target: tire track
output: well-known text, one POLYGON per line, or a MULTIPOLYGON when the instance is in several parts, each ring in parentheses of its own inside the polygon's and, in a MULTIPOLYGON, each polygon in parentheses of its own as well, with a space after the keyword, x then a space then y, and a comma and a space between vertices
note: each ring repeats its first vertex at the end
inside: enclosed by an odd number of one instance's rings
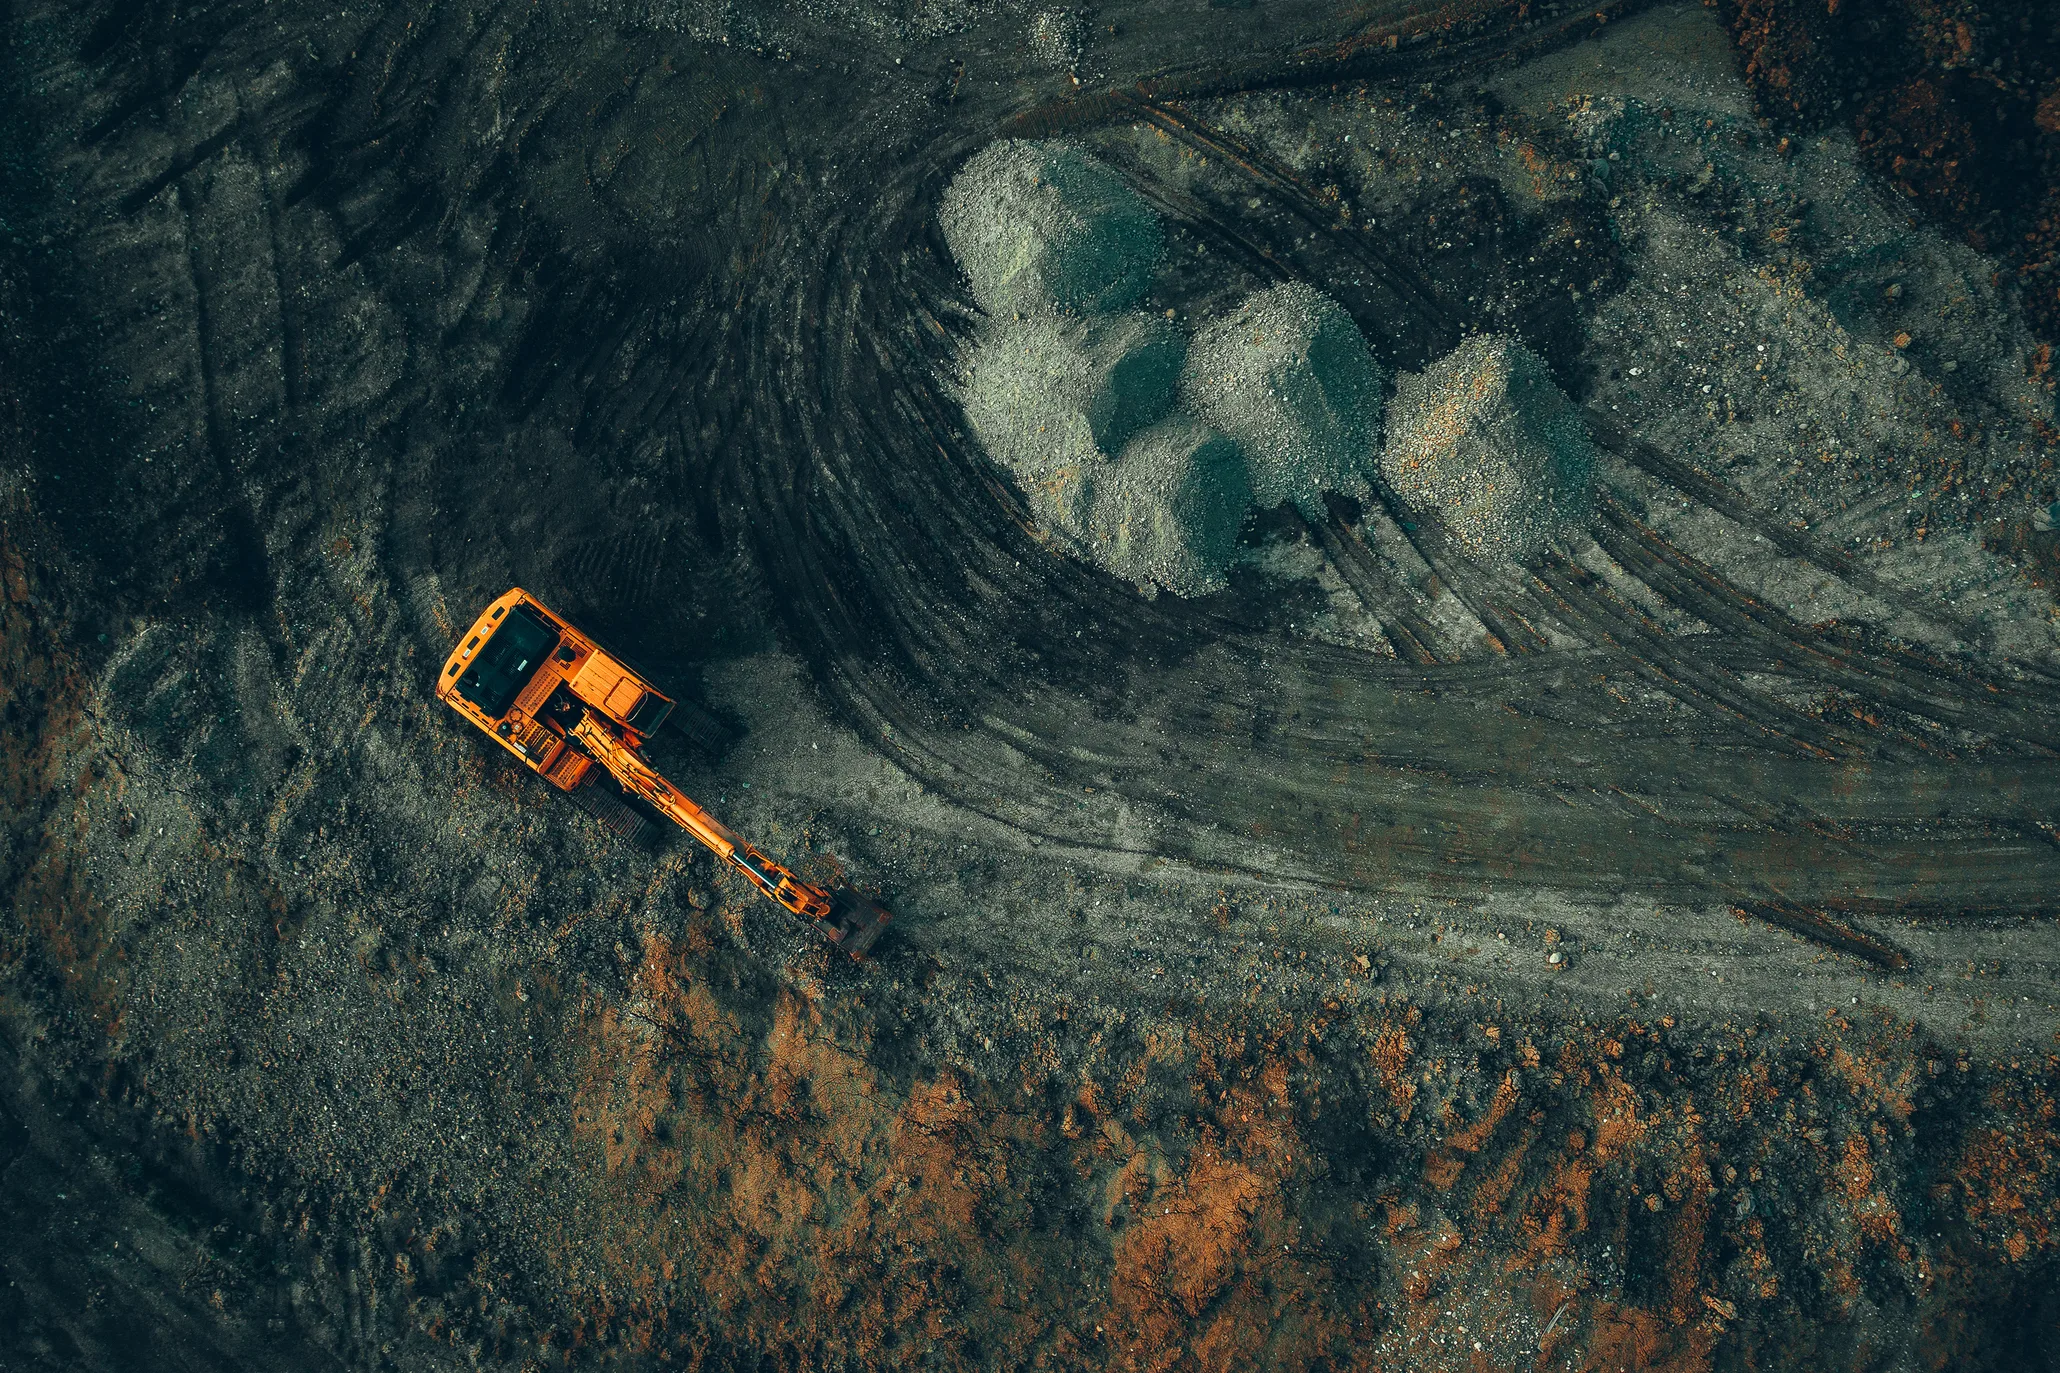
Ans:
MULTIPOLYGON (((1424 560, 1533 663, 1513 677, 1474 664, 1436 665, 1427 626, 1369 570, 1373 556, 1340 519, 1314 532, 1377 617, 1400 628, 1392 665, 1242 631, 1207 608, 1139 601, 1069 560, 1037 557, 1012 500, 993 504, 1002 521, 973 522, 966 496, 991 493, 992 477, 963 446, 944 400, 918 379, 946 361, 918 328, 892 324, 894 292, 931 300, 939 281, 906 276, 932 246, 892 271, 843 263, 819 287, 842 314, 819 322, 816 339, 872 339, 872 379, 847 351, 820 361, 830 389, 849 388, 838 433, 793 413, 769 448, 798 443, 838 474, 833 489, 853 503, 813 510, 827 525, 874 524, 878 534, 834 540, 862 563, 892 632, 882 638, 849 587, 835 593, 846 649, 814 658, 834 696, 915 775, 977 813, 1081 849, 1176 858, 1205 869, 1355 884, 1511 880, 1602 889, 1628 881, 1682 895, 1744 900, 1736 885, 1706 869, 1711 824, 1735 850, 1729 866, 1825 876, 1820 887, 1889 891, 1907 854, 1846 825, 1824 784, 1796 789, 1787 818, 1744 802, 1767 782, 1773 746, 1791 772, 1858 755, 1890 762, 1919 755, 1776 706, 1738 684, 1731 666, 1671 640, 1559 568, 1541 583, 1553 599, 1490 583, 1425 525, 1412 541, 1424 560), (1564 673, 1573 654, 1548 652, 1534 623, 1551 618, 1721 724, 1742 767, 1690 778, 1656 749, 1621 759, 1616 782, 1573 802, 1553 742, 1530 724, 1525 745, 1419 718, 1413 731, 1384 731, 1377 722, 1418 692, 1474 714, 1518 688, 1564 673), (1033 603, 1046 623, 1121 626, 1129 652, 1086 652, 1073 676, 1107 675, 1122 716, 1096 719, 1035 664, 1072 647, 1023 620, 1033 603), (1063 806, 1089 778, 1163 817, 1147 845, 1110 845, 1063 806), (1338 799, 1313 774, 1366 755, 1376 735, 1410 734, 1407 759, 1338 799), (1366 708, 1384 694, 1386 710, 1337 710, 1339 698, 1366 708), (830 284, 840 275, 865 284, 844 294, 830 284), (891 392, 918 399, 896 412, 891 392), (1468 828, 1486 809, 1496 823, 1468 828)), ((899 231, 848 223, 837 253, 927 238, 928 207, 956 159, 879 197, 905 196, 899 231)), ((1707 619, 1739 598, 1717 578, 1692 598, 1659 556, 1618 560, 1660 595, 1707 619)), ((1278 270, 1281 260, 1231 226, 1213 232, 1257 269, 1278 270)), ((1623 739, 1634 721, 1589 707, 1587 731, 1623 739)), ((1800 898, 1783 909, 1804 932, 1837 931, 1800 898)), ((1766 638, 1734 612, 1714 639, 1766 638)), ((794 374, 761 396, 810 394, 816 383, 794 374)), ((799 568, 798 546, 780 539, 767 556, 799 568)), ((789 604, 808 605, 821 594, 799 584, 789 604)), ((1879 950, 1850 929, 1839 947, 1879 950)), ((1193 203, 1150 186, 1162 208, 1193 203)))
MULTIPOLYGON (((1433 521, 1396 520, 1408 547, 1503 645, 1500 655, 1449 644, 1341 506, 1308 531, 1388 634, 1394 657, 1293 639, 1232 594, 1192 603, 1144 596, 1043 542, 1010 484, 967 438, 947 381, 971 310, 933 219, 950 174, 996 131, 1031 132, 1030 120, 979 89, 893 140, 855 116, 784 179, 753 180, 720 158, 765 158, 802 123, 783 111, 765 136, 701 141, 709 184, 753 186, 749 216, 712 219, 691 286, 644 294, 633 271, 605 280, 511 209, 495 250, 532 264, 533 322, 506 385, 524 414, 568 408, 583 452, 668 435, 658 496, 705 550, 745 549, 765 608, 836 714, 929 790, 970 814, 1120 865, 1165 859, 1245 881, 1448 894, 1494 885, 1606 901, 1630 891, 1686 902, 1766 900, 1740 873, 1773 881, 1795 909, 2030 910, 2060 876, 2060 849, 2034 837, 1975 847, 1968 834, 2032 831, 2060 802, 2043 746, 2050 717, 1999 685, 1766 616, 1720 577, 1599 518, 1610 555, 1655 597, 1716 627, 1709 635, 1673 636, 1568 561, 1521 579, 1475 565, 1433 521), (1929 708, 1971 738, 2006 729, 2010 745, 1943 751, 1929 726, 1868 728, 1823 721, 1747 684, 1770 667, 1793 679, 1929 708), (1610 688, 1631 682, 1681 704, 1672 711, 1610 688), (834 165, 847 192, 827 194, 812 170, 834 165), (749 255, 718 253, 724 233, 751 243, 749 255)), ((1113 142, 1111 160, 1156 204, 1253 276, 1278 280, 1325 253, 1370 283, 1358 297, 1388 310, 1379 344, 1406 358, 1428 357, 1459 328, 1420 268, 1389 241, 1340 222, 1329 202, 1183 105, 1203 88, 1171 82, 1072 107, 1067 128, 1091 138, 1100 123, 1146 119, 1219 159, 1318 241, 1315 254, 1282 251, 1277 223, 1157 181, 1113 142)), ((533 83, 511 120, 578 103, 563 83, 533 83)), ((1468 59, 1535 46, 1537 31, 1475 42, 1468 59)), ((519 196, 513 176, 473 180, 464 194, 519 196)), ((1390 72, 1446 58, 1374 53, 1390 72)), ((354 97, 378 107, 394 96, 367 87, 354 97)))

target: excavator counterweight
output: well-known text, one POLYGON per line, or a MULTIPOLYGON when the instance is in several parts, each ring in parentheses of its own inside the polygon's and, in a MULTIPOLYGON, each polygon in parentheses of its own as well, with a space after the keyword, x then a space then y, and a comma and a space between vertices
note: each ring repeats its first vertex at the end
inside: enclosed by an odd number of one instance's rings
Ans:
POLYGON ((680 827, 740 873, 764 896, 813 926, 832 944, 855 958, 866 954, 891 917, 884 908, 847 887, 827 889, 807 883, 736 835, 662 777, 639 749, 663 723, 675 704, 628 666, 517 587, 488 606, 448 659, 438 684, 438 696, 558 789, 572 793, 598 779, 589 775, 596 764, 625 790, 680 827))

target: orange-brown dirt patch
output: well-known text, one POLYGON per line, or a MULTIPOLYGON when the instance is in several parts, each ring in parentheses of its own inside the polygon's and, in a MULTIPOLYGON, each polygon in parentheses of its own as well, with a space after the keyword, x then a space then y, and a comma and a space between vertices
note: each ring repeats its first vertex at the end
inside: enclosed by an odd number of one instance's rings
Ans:
MULTIPOLYGON (((1010 1064, 910 1069, 886 1025, 829 985, 827 962, 791 985, 749 982, 723 953, 721 901, 698 903, 682 928, 645 930, 622 989, 559 989, 538 969, 500 1009, 569 1035, 569 1095, 556 1107, 548 1077, 526 1080, 528 1116, 576 1165, 532 1232, 454 1240, 454 1227, 400 1222, 388 1269, 427 1332, 460 1341, 505 1290, 495 1246, 540 1245, 554 1278, 534 1347, 554 1364, 637 1356, 680 1366, 1230 1369, 1470 1369, 1533 1365, 1677 1371, 1776 1365, 1800 1349, 1821 1369, 1870 1367, 1864 1311, 1900 1310, 1935 1366, 2008 1367, 2010 1311, 2051 1282, 2060 1209, 2060 1146, 2051 1058, 1986 1069, 1895 1023, 1826 1022, 1820 1039, 1791 1038, 1758 1026, 1692 1028, 1618 1018, 1492 1034, 1441 1013, 1180 1015, 1135 1031, 1024 1008, 1010 1064), (427 1274, 471 1297, 428 1299, 427 1274)), ((74 876, 69 807, 121 780, 105 766, 82 767, 83 679, 36 624, 25 587, 0 600, 7 719, 0 784, 45 840, 8 878, 18 902, 5 949, 111 1028, 123 1015, 122 957, 74 876)), ((373 1217, 400 1206, 390 1177, 361 1205, 373 1217)), ((18 566, 0 559, 0 582, 20 587, 18 566)))
POLYGON ((2025 310, 2035 332, 2050 342, 2060 335, 2060 114, 2060 31, 2045 0, 1877 0, 1723 0, 1725 14, 1761 112, 1774 121, 1804 129, 1842 122, 1851 128, 1870 167, 1917 208, 1980 250, 1997 255, 2022 287, 2025 310))
POLYGON ((1528 1367, 1543 1350, 1582 1369, 1704 1370, 1730 1366, 1777 1330, 1802 1331, 1825 1367, 1864 1367, 1864 1349, 1825 1336, 1854 1322, 1860 1299, 1901 1304, 1945 1333, 1940 1302, 1965 1296, 1937 1275, 1972 1251, 1906 1233, 1899 1190, 1934 1175, 1931 1206, 1952 1208, 1975 1248, 2027 1270, 2047 1262, 2057 1180, 2044 1088, 2027 1078, 1980 1103, 1999 1123, 1958 1134, 1943 1113, 1924 1047, 1897 1025, 1802 1043, 1731 1031, 1700 1047, 1707 1071, 1683 1072, 1687 1032, 1630 1021, 1569 1031, 1543 1057, 1532 1042, 1494 1042, 1471 1064, 1423 1060, 1409 1045, 1438 1023, 1200 1021, 1182 1036, 1149 1035, 1077 1085, 888 1073, 808 999, 786 994, 758 1021, 729 1007, 680 945, 655 934, 646 944, 631 1015, 597 1004, 580 1013, 590 1057, 574 1120, 595 1156, 584 1248, 567 1235, 564 1274, 590 1312, 570 1340, 649 1341, 684 1353, 741 1331, 758 1347, 876 1366, 904 1361, 1167 1370, 1528 1367), (1350 1063, 1364 1064, 1378 1126, 1321 1085, 1350 1063), (1412 1068, 1436 1109, 1397 1121, 1395 1084, 1412 1068), (691 1331, 680 1326, 681 1303, 705 1304, 691 1331))
POLYGON ((0 805, 18 836, 0 861, 0 901, 16 914, 0 932, 0 963, 30 959, 81 998, 93 1024, 111 1036, 120 1035, 123 979, 122 952, 111 942, 106 917, 84 879, 80 866, 91 803, 100 789, 121 787, 121 779, 104 760, 89 761, 88 685, 74 658, 54 636, 32 590, 27 565, 9 535, 5 512, 0 510, 0 805))

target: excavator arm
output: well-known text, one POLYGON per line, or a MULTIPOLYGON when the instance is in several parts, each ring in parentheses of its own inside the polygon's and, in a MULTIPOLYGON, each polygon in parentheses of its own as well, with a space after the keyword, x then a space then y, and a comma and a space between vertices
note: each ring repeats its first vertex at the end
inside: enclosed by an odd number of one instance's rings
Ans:
POLYGON ((812 924, 833 944, 855 958, 864 955, 889 919, 888 911, 845 887, 830 892, 802 880, 746 842, 666 781, 645 758, 596 713, 589 710, 574 723, 570 736, 629 792, 638 796, 744 875, 765 897, 812 924))

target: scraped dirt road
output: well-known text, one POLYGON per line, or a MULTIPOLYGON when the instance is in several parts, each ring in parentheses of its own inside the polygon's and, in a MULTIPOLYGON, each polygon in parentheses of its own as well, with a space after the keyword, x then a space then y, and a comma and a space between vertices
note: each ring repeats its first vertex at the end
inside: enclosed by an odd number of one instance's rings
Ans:
POLYGON ((4 167, 4 924, 0 1210, 22 1242, 0 1261, 0 1368, 362 1367, 2019 1368, 2050 1360, 2060 1159, 2053 1092, 2060 805, 2051 356, 2004 269, 1872 176, 1851 133, 1758 104, 1731 38, 1757 20, 1694 5, 1096 8, 1070 68, 1001 8, 63 7, 9 9, 8 123, 27 131, 4 167), (1226 592, 1153 599, 1051 549, 945 399, 972 308, 935 230, 937 196, 967 154, 1005 133, 1080 139, 1167 214, 1171 261, 1147 307, 1183 318, 1262 283, 1300 276, 1344 303, 1385 365, 1415 371, 1475 330, 1514 332, 1549 359, 1606 452, 1594 522, 1527 570, 1480 566, 1392 501, 1255 519, 1226 592), (850 877, 897 912, 876 962, 845 966, 686 848, 620 845, 435 704, 430 679, 458 627, 506 585, 526 585, 684 697, 658 760, 687 791, 809 875, 850 877))

